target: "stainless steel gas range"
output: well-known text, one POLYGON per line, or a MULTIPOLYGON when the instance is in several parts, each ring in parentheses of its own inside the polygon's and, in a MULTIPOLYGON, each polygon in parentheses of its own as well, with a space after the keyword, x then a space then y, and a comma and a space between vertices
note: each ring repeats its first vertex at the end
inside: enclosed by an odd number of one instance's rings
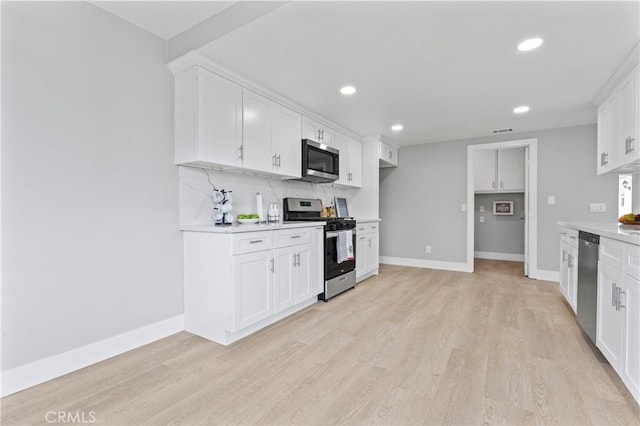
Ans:
POLYGON ((287 222, 308 221, 320 221, 325 222, 324 229, 324 292, 318 296, 320 300, 326 301, 335 296, 356 286, 356 278, 355 268, 356 260, 356 221, 352 218, 330 218, 322 217, 322 202, 318 199, 287 198, 283 199, 283 221, 287 222))

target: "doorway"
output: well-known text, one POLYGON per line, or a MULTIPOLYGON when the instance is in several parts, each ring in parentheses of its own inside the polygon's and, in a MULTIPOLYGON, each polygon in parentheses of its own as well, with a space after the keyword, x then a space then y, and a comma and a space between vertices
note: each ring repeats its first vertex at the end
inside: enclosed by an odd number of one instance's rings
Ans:
POLYGON ((523 272, 525 276, 537 279, 538 275, 537 266, 537 138, 473 145, 467 146, 467 243, 466 270, 474 272, 475 244, 475 217, 476 213, 475 198, 475 158, 485 156, 489 152, 503 149, 518 148, 525 148, 524 177, 524 195, 523 200, 524 206, 523 210, 524 222, 524 268, 523 272))

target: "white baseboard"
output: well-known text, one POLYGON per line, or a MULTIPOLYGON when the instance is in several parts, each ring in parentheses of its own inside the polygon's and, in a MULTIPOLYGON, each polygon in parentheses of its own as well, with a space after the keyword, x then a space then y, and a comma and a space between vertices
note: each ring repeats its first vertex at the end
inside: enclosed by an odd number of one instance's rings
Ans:
POLYGON ((558 282, 559 282, 559 272, 557 271, 545 270, 541 270, 539 269, 535 271, 531 271, 530 276, 530 278, 547 281, 558 282))
POLYGON ((496 260, 513 261, 524 262, 524 255, 522 254, 499 253, 495 252, 485 252, 477 251, 473 253, 475 258, 484 259, 496 260))
POLYGON ((180 315, 175 317, 164 320, 94 343, 18 367, 2 372, 0 395, 3 397, 66 374, 142 346, 184 330, 184 316, 180 315))
POLYGON ((463 272, 472 272, 466 263, 420 259, 394 257, 380 256, 380 264, 389 264, 394 265, 415 267, 433 269, 463 272))

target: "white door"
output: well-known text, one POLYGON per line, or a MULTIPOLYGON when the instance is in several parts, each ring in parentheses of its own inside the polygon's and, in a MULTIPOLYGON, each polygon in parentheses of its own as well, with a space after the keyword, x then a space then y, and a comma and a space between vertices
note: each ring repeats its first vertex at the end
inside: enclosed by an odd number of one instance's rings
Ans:
POLYGON ((281 175, 293 177, 301 177, 301 115, 298 113, 280 105, 276 104, 273 107, 273 124, 272 143, 273 153, 276 157, 275 160, 276 166, 274 170, 281 175))
POLYGON ((621 376, 624 382, 635 395, 640 395, 640 294, 640 281, 629 276, 625 276, 624 293, 620 296, 625 326, 625 345, 624 363, 621 369, 621 376))
POLYGON ((487 191, 496 191, 496 150, 490 149, 481 149, 474 151, 474 189, 476 192, 487 191))
POLYGON ((623 346, 623 316, 621 311, 617 310, 615 301, 616 287, 619 287, 623 281, 624 275, 614 268, 603 262, 598 262, 598 273, 597 310, 596 345, 615 370, 618 371, 620 368, 623 346))
POLYGON ((274 312, 278 313, 294 305, 295 303, 294 287, 296 280, 297 269, 296 268, 297 259, 295 246, 274 250, 274 255, 275 263, 274 267, 275 271, 274 294, 274 312))
POLYGON ((295 300, 297 304, 308 299, 316 295, 314 291, 316 287, 312 274, 314 270, 312 263, 314 259, 311 254, 312 252, 312 244, 305 244, 307 245, 295 246, 297 254, 296 276, 295 289, 295 300))
POLYGON ((524 213, 523 211, 524 219, 524 275, 528 277, 529 275, 529 192, 529 166, 530 162, 529 153, 529 148, 527 145, 524 149, 524 213))
POLYGON ((200 98, 200 118, 201 125, 204 130, 204 143, 200 145, 199 158, 203 161, 224 165, 237 166, 242 166, 241 152, 242 144, 242 90, 240 86, 203 69, 199 69, 198 75, 200 90, 205 95, 200 98))
POLYGON ((271 172, 275 161, 272 154, 272 144, 271 140, 272 132, 272 121, 271 117, 272 103, 270 100, 248 90, 244 89, 243 92, 243 167, 246 169, 267 172, 271 172))
POLYGON ((233 323, 229 331, 234 332, 242 329, 274 314, 273 297, 273 275, 272 271, 273 261, 271 250, 233 256, 233 323))
POLYGON ((356 140, 349 139, 348 148, 348 156, 349 166, 348 170, 349 176, 349 185, 356 187, 361 187, 362 181, 362 143, 356 140))
POLYGON ((355 268, 357 277, 362 275, 365 272, 367 264, 368 240, 368 235, 357 235, 356 244, 356 261, 355 268))
POLYGON ((500 149, 498 152, 498 188, 500 191, 511 192, 517 192, 524 191, 525 187, 525 178, 524 174, 525 162, 525 147, 518 148, 500 149))

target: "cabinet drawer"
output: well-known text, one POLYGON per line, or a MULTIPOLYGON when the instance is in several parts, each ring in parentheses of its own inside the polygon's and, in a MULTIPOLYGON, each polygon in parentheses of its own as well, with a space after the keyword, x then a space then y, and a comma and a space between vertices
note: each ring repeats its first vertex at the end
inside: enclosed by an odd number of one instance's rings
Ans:
POLYGON ((628 275, 636 279, 640 280, 640 246, 633 245, 629 244, 625 244, 623 250, 624 255, 623 268, 623 272, 628 275))
POLYGON ((579 234, 578 230, 570 228, 561 228, 561 239, 572 246, 577 248, 578 246, 578 234, 579 234))
POLYGON ((379 232, 379 226, 378 222, 373 222, 375 223, 365 223, 357 224, 356 231, 358 235, 366 234, 375 233, 379 232))
POLYGON ((624 247, 624 243, 619 241, 600 237, 599 256, 599 260, 615 268, 620 271, 624 270, 623 269, 624 247))
POLYGON ((234 235, 232 245, 232 254, 234 255, 254 252, 272 249, 272 241, 273 235, 271 230, 266 232, 250 232, 234 235))
POLYGON ((278 248, 290 246, 295 245, 306 244, 311 242, 311 228, 296 228, 298 229, 284 230, 274 231, 274 248, 278 248))

